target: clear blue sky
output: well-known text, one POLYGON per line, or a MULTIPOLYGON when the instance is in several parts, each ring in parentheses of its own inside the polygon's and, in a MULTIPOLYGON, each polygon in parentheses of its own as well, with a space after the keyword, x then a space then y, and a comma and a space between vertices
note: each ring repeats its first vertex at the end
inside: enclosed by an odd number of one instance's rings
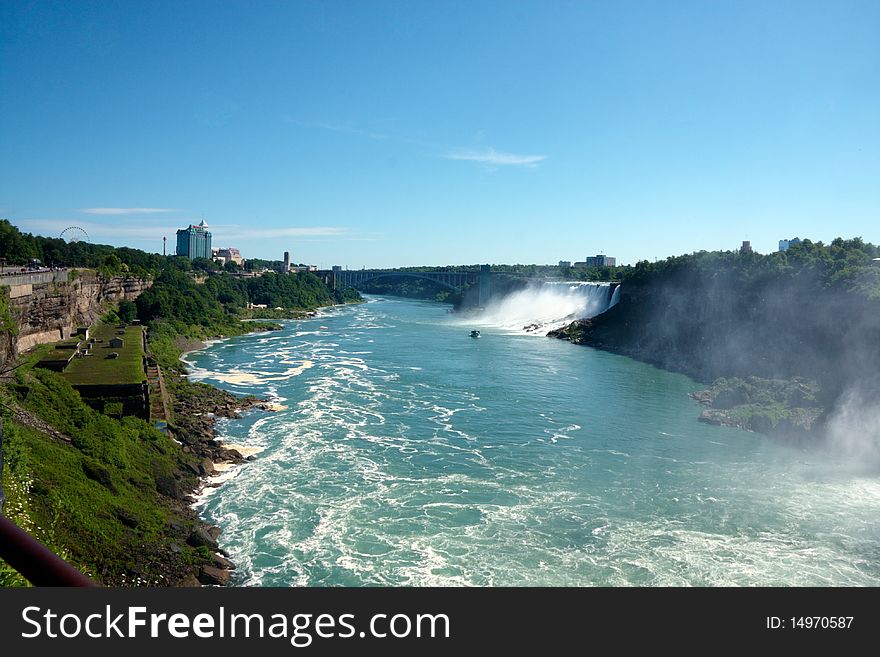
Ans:
POLYGON ((880 1, 633 2, 230 2, 18 2, 3 0, 0 8, 0 215, 26 231, 55 236, 67 225, 83 226, 94 241, 161 251, 161 237, 204 217, 213 229, 215 246, 238 246, 245 257, 279 258, 288 249, 296 262, 353 267, 467 263, 553 263, 603 252, 629 263, 697 250, 735 248, 746 238, 762 253, 775 250, 778 239, 797 236, 827 241, 839 235, 880 242, 880 1))

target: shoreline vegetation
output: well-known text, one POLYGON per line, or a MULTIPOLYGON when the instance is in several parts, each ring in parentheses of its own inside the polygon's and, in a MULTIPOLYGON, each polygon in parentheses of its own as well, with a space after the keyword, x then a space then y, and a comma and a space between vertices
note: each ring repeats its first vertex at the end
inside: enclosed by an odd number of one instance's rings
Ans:
MULTIPOLYGON (((218 417, 236 418, 247 412, 273 409, 273 404, 255 397, 241 397, 207 384, 189 381, 181 356, 215 339, 283 328, 275 320, 300 319, 315 315, 319 308, 361 300, 354 290, 333 290, 311 272, 288 275, 271 271, 248 279, 176 256, 165 257, 132 249, 30 236, 0 219, 0 257, 12 264, 26 264, 31 257, 59 266, 93 269, 98 276, 130 276, 152 283, 133 302, 127 299, 100 309, 105 324, 130 323, 136 319, 147 329, 146 362, 160 368, 168 400, 167 434, 141 417, 117 413, 119 404, 88 406, 63 374, 35 366, 53 345, 38 346, 3 364, 0 379, 0 416, 3 420, 3 485, 7 498, 2 511, 13 522, 98 583, 110 586, 178 586, 223 585, 229 582, 234 567, 218 542, 220 529, 205 522, 193 507, 200 492, 217 484, 210 478, 220 470, 246 463, 252 455, 218 439, 214 423, 218 417)), ((0 586, 28 586, 23 577, 0 560, 0 586)), ((22 320, 9 304, 1 304, 3 330, 17 328, 22 320)), ((92 302, 70 296, 70 307, 62 309, 83 323, 76 306, 92 302)))

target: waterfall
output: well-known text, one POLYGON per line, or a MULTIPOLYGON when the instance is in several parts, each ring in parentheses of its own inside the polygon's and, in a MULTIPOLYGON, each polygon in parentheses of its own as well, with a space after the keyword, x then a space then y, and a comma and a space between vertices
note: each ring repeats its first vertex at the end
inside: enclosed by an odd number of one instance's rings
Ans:
POLYGON ((620 291, 621 287, 619 284, 614 290, 612 294, 610 302, 608 308, 615 306, 620 300, 620 291))
POLYGON ((605 311, 619 301, 619 286, 612 292, 610 283, 564 282, 546 282, 522 289, 496 299, 492 299, 485 309, 462 318, 469 325, 501 328, 509 331, 543 335, 549 331, 566 325, 576 320, 593 317, 605 311))

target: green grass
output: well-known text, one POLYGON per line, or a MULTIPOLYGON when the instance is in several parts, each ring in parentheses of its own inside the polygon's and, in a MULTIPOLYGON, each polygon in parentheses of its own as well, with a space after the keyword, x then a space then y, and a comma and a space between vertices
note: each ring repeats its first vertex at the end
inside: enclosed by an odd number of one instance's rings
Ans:
POLYGON ((137 384, 146 380, 142 362, 143 353, 142 328, 138 326, 130 326, 125 329, 125 334, 117 337, 123 338, 124 347, 110 348, 110 340, 116 336, 117 326, 109 324, 98 324, 90 333, 91 337, 95 337, 104 341, 94 343, 89 356, 74 359, 64 372, 65 378, 73 385, 94 385, 137 384), (112 359, 107 356, 112 352, 119 353, 118 358, 112 359))
MULTIPOLYGON (((13 521, 79 569, 107 585, 168 584, 204 560, 185 541, 196 521, 182 508, 157 492, 157 479, 178 479, 183 487, 194 484, 195 478, 183 464, 193 460, 172 440, 135 417, 114 420, 89 408, 61 375, 38 369, 17 373, 28 394, 18 399, 26 408, 74 437, 73 444, 66 444, 6 418, 8 503, 4 511, 13 521)), ((0 563, 0 585, 19 585, 23 583, 5 564, 0 563)), ((0 398, 8 398, 12 391, 0 389, 0 398)))

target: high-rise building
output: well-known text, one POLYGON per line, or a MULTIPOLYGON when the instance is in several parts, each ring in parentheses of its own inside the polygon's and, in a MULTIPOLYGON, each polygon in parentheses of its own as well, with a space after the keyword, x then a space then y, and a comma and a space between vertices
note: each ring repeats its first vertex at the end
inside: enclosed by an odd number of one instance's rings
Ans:
POLYGON ((208 229, 208 224, 203 220, 198 226, 191 225, 185 229, 181 229, 177 231, 177 255, 187 257, 191 260, 198 258, 202 258, 211 259, 212 255, 211 241, 212 236, 208 229))
POLYGON ((283 271, 286 273, 290 272, 290 253, 286 250, 283 255, 283 271))
POLYGON ((753 251, 750 241, 743 241, 739 251, 742 253, 752 253, 753 251))

